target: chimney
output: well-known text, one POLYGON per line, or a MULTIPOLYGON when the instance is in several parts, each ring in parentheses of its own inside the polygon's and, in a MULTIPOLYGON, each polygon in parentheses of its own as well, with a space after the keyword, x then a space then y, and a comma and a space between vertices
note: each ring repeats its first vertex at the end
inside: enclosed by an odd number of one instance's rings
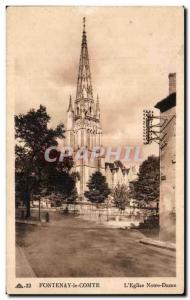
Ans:
POLYGON ((177 93, 176 92, 176 73, 170 73, 168 77, 169 79, 169 94, 177 93))

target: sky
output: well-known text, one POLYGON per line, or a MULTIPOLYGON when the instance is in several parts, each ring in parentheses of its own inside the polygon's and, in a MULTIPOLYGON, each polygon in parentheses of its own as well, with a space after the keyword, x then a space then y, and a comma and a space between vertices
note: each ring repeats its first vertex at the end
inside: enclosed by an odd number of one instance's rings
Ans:
MULTIPOLYGON (((168 7, 137 7, 13 7, 9 7, 7 11, 7 32, 9 39, 8 47, 9 57, 14 62, 14 75, 15 113, 25 113, 32 108, 38 108, 40 104, 46 105, 48 113, 51 117, 51 126, 55 126, 61 122, 66 123, 66 113, 70 94, 75 100, 77 79, 82 33, 82 19, 86 16, 86 29, 94 98, 99 95, 103 136, 103 144, 107 146, 128 145, 143 145, 143 109, 153 109, 155 104, 168 95, 168 73, 177 72, 178 61, 182 59, 183 51, 182 34, 182 8, 168 7)), ((154 143, 143 147, 144 156, 158 153, 158 145, 154 143)), ((155 109, 155 115, 159 115, 159 111, 155 109)))

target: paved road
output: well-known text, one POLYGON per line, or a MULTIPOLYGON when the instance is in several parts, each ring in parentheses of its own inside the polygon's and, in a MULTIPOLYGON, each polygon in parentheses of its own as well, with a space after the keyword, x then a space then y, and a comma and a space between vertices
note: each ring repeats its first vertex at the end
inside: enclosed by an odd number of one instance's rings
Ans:
POLYGON ((17 224, 17 245, 21 247, 28 262, 37 277, 132 277, 140 277, 175 276, 175 252, 166 249, 162 249, 148 245, 144 245, 138 242, 143 236, 141 232, 134 230, 111 229, 76 217, 64 217, 57 214, 51 217, 51 221, 49 225, 45 226, 39 226, 24 224, 17 224))

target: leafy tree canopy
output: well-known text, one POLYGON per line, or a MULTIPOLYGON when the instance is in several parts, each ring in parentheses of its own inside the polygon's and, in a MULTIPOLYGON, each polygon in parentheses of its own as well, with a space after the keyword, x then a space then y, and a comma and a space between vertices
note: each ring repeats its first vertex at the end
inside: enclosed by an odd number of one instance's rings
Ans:
POLYGON ((157 200, 159 198, 160 176, 160 166, 159 157, 153 156, 149 156, 140 166, 138 175, 138 179, 130 183, 130 196, 135 199, 140 201, 144 201, 147 203, 151 201, 157 200))
MULTIPOLYGON (((15 169, 16 195, 23 199, 23 194, 27 195, 31 193, 38 195, 43 194, 47 194, 52 192, 56 193, 60 193, 66 197, 74 199, 76 196, 76 191, 75 182, 77 178, 75 173, 71 174, 71 170, 73 166, 73 161, 72 157, 65 157, 62 162, 59 162, 57 158, 55 162, 47 162, 44 157, 45 151, 49 147, 58 145, 57 138, 64 138, 64 125, 60 124, 55 128, 53 129, 49 127, 50 117, 47 113, 46 108, 41 105, 37 110, 31 109, 28 113, 15 116, 15 136, 16 140, 15 153, 15 169)), ((59 157, 60 153, 56 150, 52 150, 51 155, 59 157)), ((30 197, 24 197, 29 201, 30 197)), ((29 213, 29 203, 28 205, 28 215, 29 213)))
POLYGON ((103 203, 111 192, 106 181, 106 177, 102 175, 102 173, 98 171, 96 171, 96 172, 92 174, 88 183, 87 184, 87 188, 88 186, 89 190, 85 192, 85 197, 89 199, 88 200, 94 203, 103 203))
POLYGON ((125 210, 125 208, 129 202, 128 194, 128 190, 126 185, 124 184, 117 184, 113 191, 113 201, 115 205, 120 211, 125 210))

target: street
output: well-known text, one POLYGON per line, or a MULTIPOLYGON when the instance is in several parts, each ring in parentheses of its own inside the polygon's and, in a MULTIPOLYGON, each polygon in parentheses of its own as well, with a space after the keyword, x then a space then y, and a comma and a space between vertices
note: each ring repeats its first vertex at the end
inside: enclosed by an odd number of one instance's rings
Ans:
MULTIPOLYGON (((164 277, 175 276, 175 252, 173 251, 139 243, 139 240, 145 236, 138 230, 125 230, 108 228, 103 225, 88 221, 72 216, 65 216, 54 213, 50 218, 50 223, 40 226, 25 224, 17 224, 16 228, 17 232, 17 247, 21 248, 24 256, 28 262, 29 267, 32 269, 32 273, 37 277, 155 277, 164 277)), ((17 259, 17 276, 24 277, 33 277, 25 269, 24 265, 20 266, 22 259, 17 259)))

